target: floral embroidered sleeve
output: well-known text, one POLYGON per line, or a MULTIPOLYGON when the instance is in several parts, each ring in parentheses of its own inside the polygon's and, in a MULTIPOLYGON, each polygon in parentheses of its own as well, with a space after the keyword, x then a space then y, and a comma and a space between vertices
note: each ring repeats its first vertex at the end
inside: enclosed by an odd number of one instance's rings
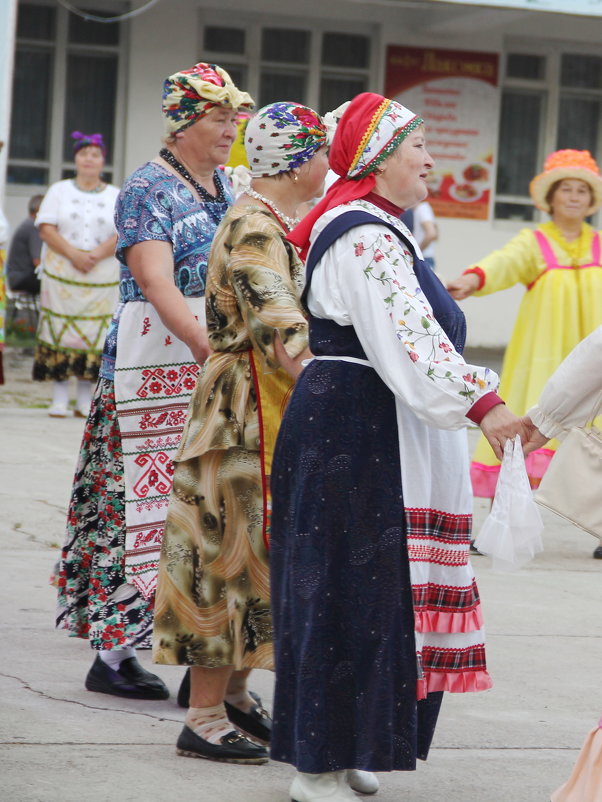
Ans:
POLYGON ((228 272, 249 337, 267 369, 272 370, 279 366, 274 351, 274 336, 277 331, 287 353, 293 359, 306 348, 308 343, 307 325, 299 299, 299 290, 291 275, 291 264, 294 258, 292 246, 285 242, 283 235, 276 223, 263 213, 250 213, 239 220, 232 238, 228 272))
POLYGON ((370 361, 389 388, 424 421, 439 428, 456 429, 467 424, 466 416, 472 406, 488 393, 496 391, 499 377, 488 368, 470 365, 456 351, 437 321, 412 269, 412 258, 395 237, 376 226, 361 226, 344 235, 334 247, 332 257, 337 273, 338 291, 349 312, 349 318, 370 361))

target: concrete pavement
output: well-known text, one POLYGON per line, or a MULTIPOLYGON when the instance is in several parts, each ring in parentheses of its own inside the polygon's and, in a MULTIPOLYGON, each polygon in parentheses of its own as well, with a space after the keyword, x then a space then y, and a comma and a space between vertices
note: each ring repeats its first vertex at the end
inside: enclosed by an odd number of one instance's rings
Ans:
MULTIPOLYGON (((1 802, 162 802, 179 798, 199 802, 287 802, 292 768, 274 762, 262 767, 228 766, 176 756, 174 745, 184 716, 174 700, 183 671, 176 667, 155 667, 173 692, 166 702, 138 702, 87 692, 82 683, 93 657, 86 643, 53 630, 55 591, 47 582, 62 542, 66 509, 84 421, 76 419, 51 420, 39 406, 48 394, 48 387, 28 384, 30 358, 7 352, 8 385, 0 389, 0 602, 2 606, 0 682, 0 798, 1 802)), ((379 802, 548 802, 550 792, 567 778, 585 736, 602 712, 599 679, 602 654, 600 614, 602 562, 590 559, 595 540, 551 514, 546 514, 545 551, 530 567, 513 574, 493 574, 485 557, 475 559, 488 633, 488 659, 495 686, 484 694, 446 695, 430 757, 415 773, 382 775, 379 802)), ((256 671, 251 685, 270 703, 273 676, 268 672, 256 671)), ((476 504, 476 527, 486 514, 485 505, 476 504)), ((150 655, 142 652, 141 661, 150 668, 150 655)))

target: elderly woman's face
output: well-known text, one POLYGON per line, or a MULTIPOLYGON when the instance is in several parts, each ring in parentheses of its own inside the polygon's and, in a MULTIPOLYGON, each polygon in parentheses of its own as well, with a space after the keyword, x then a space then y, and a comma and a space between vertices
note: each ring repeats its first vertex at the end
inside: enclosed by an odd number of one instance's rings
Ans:
POLYGON ((91 145, 80 148, 75 155, 74 159, 75 163, 76 171, 78 175, 99 176, 103 169, 105 161, 101 148, 91 145))
POLYGON ((176 136, 193 148, 203 162, 212 169, 227 162, 229 158, 230 151, 237 134, 236 120, 237 116, 237 110, 223 108, 216 106, 192 125, 176 136))
POLYGON ((583 220, 587 215, 588 211, 592 204, 592 192, 587 182, 579 179, 564 179, 559 182, 550 200, 551 214, 553 219, 558 219, 562 218, 583 220))
POLYGON ((424 129, 422 125, 405 138, 393 154, 382 163, 382 173, 377 176, 376 191, 404 209, 411 208, 426 198, 428 194, 427 180, 429 171, 433 168, 434 162, 426 148, 424 129))

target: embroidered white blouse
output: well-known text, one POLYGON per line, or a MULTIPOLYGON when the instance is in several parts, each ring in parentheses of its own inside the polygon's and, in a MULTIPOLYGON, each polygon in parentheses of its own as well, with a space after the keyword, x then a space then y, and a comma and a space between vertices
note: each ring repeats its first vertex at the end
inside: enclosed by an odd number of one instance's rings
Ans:
MULTIPOLYGON (((433 316, 431 307, 419 285, 413 267, 411 255, 388 230, 376 224, 359 226, 344 234, 326 253, 315 268, 308 296, 308 307, 315 317, 334 320, 341 325, 352 324, 370 363, 394 394, 425 423, 444 429, 459 429, 471 423, 465 416, 478 400, 498 387, 499 379, 496 373, 485 367, 469 365, 455 349, 433 316)), ((313 242, 327 224, 346 211, 357 209, 369 212, 396 226, 408 237, 412 236, 400 220, 366 201, 360 200, 331 209, 320 218, 311 234, 313 242)))
MULTIPOLYGON (((473 501, 469 475, 469 459, 465 427, 470 423, 466 413, 487 394, 497 390, 498 376, 488 368, 470 365, 457 352, 436 320, 414 273, 412 255, 391 231, 376 223, 359 226, 342 235, 324 255, 314 270, 307 300, 312 315, 353 326, 369 362, 396 397, 396 431, 390 432, 399 442, 400 471, 411 582, 413 587, 431 598, 450 593, 459 599, 474 593, 475 577, 468 556, 473 501)), ((481 608, 478 604, 464 608, 457 605, 445 613, 415 608, 415 640, 418 654, 434 649, 462 655, 485 648, 481 608)), ((486 670, 427 673, 425 690, 471 691, 489 688, 492 682, 486 670)), ((325 213, 313 228, 312 242, 334 217, 352 209, 364 210, 395 226, 408 237, 409 232, 400 220, 363 199, 333 209, 325 213)))

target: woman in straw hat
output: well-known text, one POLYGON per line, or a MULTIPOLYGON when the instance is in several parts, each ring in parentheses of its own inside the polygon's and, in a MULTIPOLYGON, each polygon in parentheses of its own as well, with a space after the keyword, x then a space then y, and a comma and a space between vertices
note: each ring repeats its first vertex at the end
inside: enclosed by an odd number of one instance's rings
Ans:
MULTIPOLYGON (((546 159, 543 172, 530 181, 530 194, 536 206, 550 215, 551 219, 534 229, 524 229, 505 246, 467 269, 460 277, 447 285, 454 299, 463 299, 471 295, 482 296, 522 283, 526 288, 512 336, 505 355, 500 392, 514 413, 524 414, 537 400, 546 381, 570 351, 602 322, 602 259, 600 234, 584 221, 602 205, 602 179, 597 165, 589 152, 568 149, 555 152, 546 159)), ((474 454, 471 472, 474 495, 493 498, 500 465, 485 441, 481 439, 474 454)), ((533 487, 537 487, 557 447, 557 442, 553 440, 527 457, 527 469, 533 487)))
POLYGON ((227 161, 236 133, 237 110, 252 106, 251 96, 235 87, 228 74, 216 65, 201 63, 170 76, 163 85, 163 112, 168 133, 158 157, 137 169, 126 181, 116 206, 117 258, 120 263, 120 303, 106 338, 99 379, 87 421, 73 487, 59 576, 57 627, 88 641, 97 655, 84 684, 91 691, 138 699, 167 699, 168 689, 159 677, 143 669, 136 659, 136 647, 150 648, 157 567, 173 472, 172 457, 179 443, 188 403, 199 369, 209 352, 204 310, 205 279, 209 252, 214 233, 233 200, 231 191, 217 167, 227 161))
POLYGON ((417 245, 400 219, 401 212, 426 198, 426 179, 433 163, 426 149, 422 120, 408 109, 375 93, 355 96, 340 119, 328 158, 339 179, 288 238, 307 255, 306 290, 311 350, 316 355, 297 380, 279 432, 272 468, 271 591, 275 633, 276 682, 271 757, 298 768, 289 794, 295 802, 353 802, 358 770, 364 793, 378 790, 373 771, 414 770, 417 758, 426 759, 444 691, 459 692, 481 691, 492 685, 486 668, 482 612, 468 553, 472 508, 464 427, 472 420, 480 424, 497 450, 522 427, 497 396, 498 377, 487 368, 467 364, 461 356, 465 335, 464 316, 429 266, 417 257, 417 245))

